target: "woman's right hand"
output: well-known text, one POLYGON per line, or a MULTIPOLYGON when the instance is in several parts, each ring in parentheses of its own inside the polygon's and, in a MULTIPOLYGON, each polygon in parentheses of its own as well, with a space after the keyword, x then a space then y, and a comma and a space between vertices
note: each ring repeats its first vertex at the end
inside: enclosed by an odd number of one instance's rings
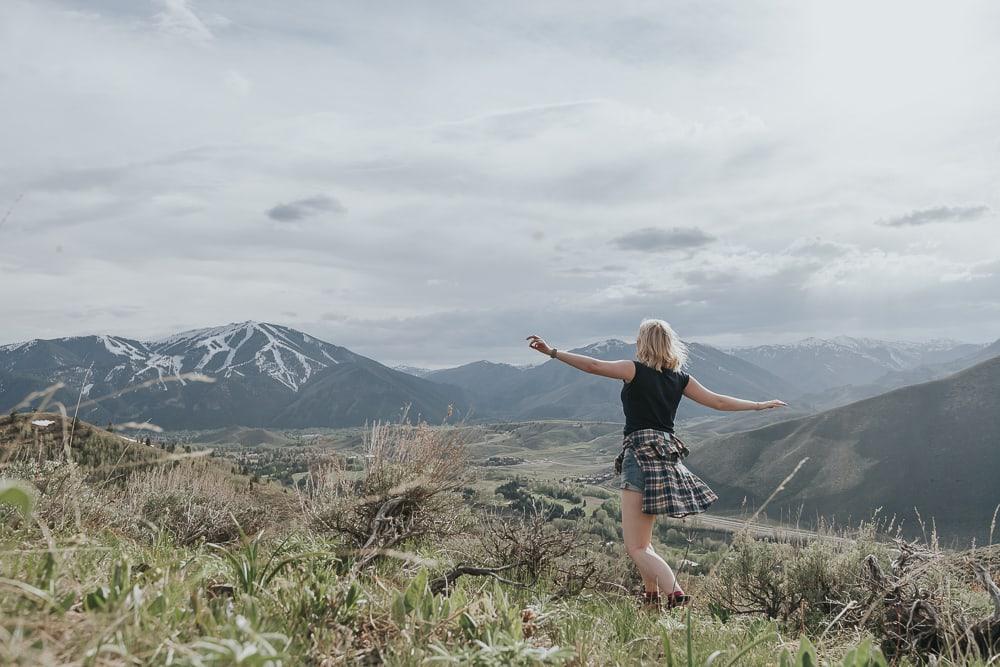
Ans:
POLYGON ((548 346, 546 342, 540 337, 536 335, 532 335, 526 338, 529 342, 529 347, 547 355, 551 355, 552 348, 548 346))
POLYGON ((756 410, 764 410, 787 406, 786 402, 776 399, 771 400, 762 402, 758 402, 756 410))

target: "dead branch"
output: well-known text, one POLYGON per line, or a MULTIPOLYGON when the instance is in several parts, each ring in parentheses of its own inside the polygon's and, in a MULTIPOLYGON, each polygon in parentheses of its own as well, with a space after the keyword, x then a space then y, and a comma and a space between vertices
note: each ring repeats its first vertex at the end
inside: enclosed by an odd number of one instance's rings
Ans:
POLYGON ((965 620, 940 612, 946 608, 946 600, 939 591, 922 588, 918 583, 918 576, 924 573, 928 563, 938 560, 939 554, 928 551, 914 544, 899 542, 900 553, 893 563, 891 576, 886 574, 870 554, 865 560, 864 575, 871 585, 875 595, 880 596, 885 611, 874 629, 883 636, 882 649, 888 656, 909 655, 941 655, 956 650, 961 656, 971 652, 984 656, 993 656, 1000 652, 1000 589, 990 576, 988 569, 978 562, 969 561, 972 570, 991 598, 994 609, 992 616, 970 624, 965 620))
POLYGON ((501 577, 499 573, 521 566, 521 563, 513 563, 498 567, 490 567, 459 565, 443 575, 431 581, 429 585, 432 594, 448 593, 458 578, 465 575, 474 576, 489 576, 502 583, 521 588, 529 588, 537 584, 537 576, 532 582, 520 582, 501 577))
POLYGON ((993 580, 988 570, 982 565, 976 562, 971 562, 972 569, 974 570, 976 577, 990 596, 994 607, 993 619, 1000 621, 1000 588, 993 580))

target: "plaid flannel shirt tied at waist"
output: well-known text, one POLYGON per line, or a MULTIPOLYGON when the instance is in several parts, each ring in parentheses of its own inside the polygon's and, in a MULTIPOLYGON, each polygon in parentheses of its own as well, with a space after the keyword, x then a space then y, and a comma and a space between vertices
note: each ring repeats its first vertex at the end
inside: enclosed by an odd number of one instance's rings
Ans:
POLYGON ((656 459, 672 463, 676 462, 688 456, 690 452, 684 442, 673 433, 654 429, 640 429, 630 433, 624 437, 622 449, 615 460, 614 467, 616 474, 620 474, 626 448, 632 448, 636 455, 637 459, 656 459))
POLYGON ((622 450, 615 462, 616 472, 620 474, 625 450, 631 448, 644 475, 642 512, 648 514, 664 514, 678 518, 705 511, 718 497, 712 489, 686 467, 680 460, 688 455, 689 451, 685 444, 673 433, 654 429, 640 429, 625 436, 622 450))

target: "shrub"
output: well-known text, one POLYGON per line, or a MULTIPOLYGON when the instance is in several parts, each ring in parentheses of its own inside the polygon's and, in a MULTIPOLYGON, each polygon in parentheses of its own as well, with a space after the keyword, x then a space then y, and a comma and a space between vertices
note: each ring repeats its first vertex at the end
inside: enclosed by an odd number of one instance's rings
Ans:
POLYGON ((119 522, 126 531, 138 538, 149 537, 149 525, 157 526, 169 533, 177 544, 187 545, 203 542, 226 543, 240 538, 241 532, 255 533, 278 522, 282 508, 271 499, 267 501, 248 493, 246 488, 236 478, 214 465, 196 461, 161 467, 133 475, 125 488, 123 501, 124 511, 119 522))
POLYGON ((469 467, 462 430, 450 427, 433 427, 424 423, 415 425, 376 423, 365 435, 364 447, 366 466, 360 477, 350 476, 339 462, 326 463, 310 471, 305 491, 299 496, 311 527, 322 532, 330 532, 346 537, 350 544, 362 552, 358 565, 362 566, 372 561, 384 550, 392 548, 409 539, 432 537, 440 538, 461 531, 465 505, 461 491, 468 480, 469 467))
POLYGON ((66 530, 77 531, 87 527, 98 527, 107 525, 113 521, 114 513, 105 496, 86 483, 83 472, 75 463, 62 461, 48 460, 41 462, 22 460, 4 467, 3 475, 28 481, 39 491, 34 510, 34 516, 50 529, 62 532, 66 530))
POLYGON ((582 504, 584 501, 580 488, 567 485, 547 482, 536 482, 531 487, 533 491, 550 497, 556 499, 562 499, 574 504, 582 504))
POLYGON ((862 600, 868 597, 862 577, 865 557, 859 544, 887 560, 888 547, 864 540, 836 543, 814 540, 805 545, 767 542, 744 535, 735 538, 731 548, 718 563, 712 575, 705 584, 710 605, 722 618, 734 614, 760 614, 786 622, 793 621, 801 627, 815 628, 828 621, 853 600, 862 600))

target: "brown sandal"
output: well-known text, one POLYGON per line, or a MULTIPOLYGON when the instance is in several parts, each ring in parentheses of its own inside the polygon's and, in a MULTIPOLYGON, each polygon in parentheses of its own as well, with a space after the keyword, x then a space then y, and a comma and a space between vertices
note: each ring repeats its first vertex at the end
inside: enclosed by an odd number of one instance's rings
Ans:
POLYGON ((655 608, 659 608, 663 603, 663 599, 659 591, 641 591, 638 596, 642 607, 646 609, 655 608))

